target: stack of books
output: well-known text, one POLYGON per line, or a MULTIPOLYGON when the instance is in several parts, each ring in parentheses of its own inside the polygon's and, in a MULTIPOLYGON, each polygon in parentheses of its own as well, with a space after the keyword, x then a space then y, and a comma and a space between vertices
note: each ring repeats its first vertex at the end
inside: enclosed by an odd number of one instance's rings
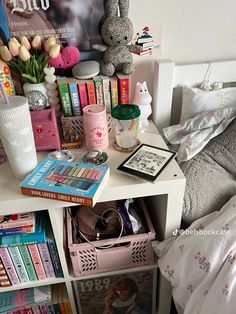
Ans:
POLYGON ((83 108, 88 105, 95 104, 101 105, 105 107, 107 113, 110 113, 113 107, 119 104, 130 104, 130 76, 118 72, 115 76, 109 78, 109 77, 100 75, 88 80, 79 80, 75 78, 62 78, 58 77, 57 81, 63 112, 65 117, 80 116, 82 115, 83 108))
POLYGON ((155 47, 153 37, 149 34, 141 34, 143 35, 139 36, 136 42, 136 44, 142 46, 142 51, 140 51, 134 52, 134 54, 142 56, 143 55, 151 55, 152 53, 152 49, 155 47))
MULTIPOLYGON (((72 314, 72 311, 70 303, 68 300, 63 300, 57 303, 54 303, 53 296, 55 287, 51 287, 47 285, 41 287, 24 289, 16 291, 4 292, 0 294, 0 313, 5 314, 47 314, 45 313, 55 314, 59 313, 66 314, 72 314)), ((59 287, 61 288, 61 284, 59 287)))
MULTIPOLYGON (((0 289, 11 286, 19 285, 19 284, 37 280, 42 280, 48 278, 63 277, 63 274, 57 249, 49 220, 48 214, 45 210, 36 214, 35 225, 35 231, 31 233, 19 233, 7 235, 0 237, 0 289)), ((29 214, 29 218, 33 215, 29 214)))

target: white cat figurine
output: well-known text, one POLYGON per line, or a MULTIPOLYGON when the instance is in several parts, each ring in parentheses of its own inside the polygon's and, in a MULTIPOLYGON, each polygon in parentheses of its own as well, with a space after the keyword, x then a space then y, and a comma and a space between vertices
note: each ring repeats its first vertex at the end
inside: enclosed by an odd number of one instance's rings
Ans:
POLYGON ((141 83, 137 81, 136 88, 133 103, 138 105, 140 109, 141 114, 140 112, 139 127, 140 131, 145 131, 146 127, 147 129, 149 125, 148 118, 151 115, 152 111, 151 104, 152 98, 148 91, 146 81, 145 81, 141 83))

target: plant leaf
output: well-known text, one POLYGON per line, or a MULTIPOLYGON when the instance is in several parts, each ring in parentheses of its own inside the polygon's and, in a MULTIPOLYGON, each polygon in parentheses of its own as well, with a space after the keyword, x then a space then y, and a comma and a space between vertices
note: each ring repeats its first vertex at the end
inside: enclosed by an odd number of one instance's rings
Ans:
POLYGON ((21 76, 26 79, 28 79, 26 80, 30 83, 36 84, 37 82, 37 81, 36 77, 34 77, 28 74, 22 74, 21 76))

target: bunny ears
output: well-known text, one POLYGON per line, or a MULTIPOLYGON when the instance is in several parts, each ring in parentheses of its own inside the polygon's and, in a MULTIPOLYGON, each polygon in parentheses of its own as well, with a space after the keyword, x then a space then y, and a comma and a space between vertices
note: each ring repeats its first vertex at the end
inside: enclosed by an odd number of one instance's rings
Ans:
POLYGON ((128 17, 129 5, 129 0, 107 0, 105 6, 105 10, 108 18, 109 17, 117 17, 118 15, 118 7, 120 12, 120 17, 128 17))

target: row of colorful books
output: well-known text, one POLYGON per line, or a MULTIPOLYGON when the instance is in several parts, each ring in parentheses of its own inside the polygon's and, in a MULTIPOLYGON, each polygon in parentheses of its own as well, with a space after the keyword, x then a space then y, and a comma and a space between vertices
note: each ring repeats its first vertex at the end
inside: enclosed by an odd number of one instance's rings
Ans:
POLYGON ((47 313, 52 314, 72 314, 72 311, 70 303, 67 299, 67 294, 66 289, 64 284, 50 286, 48 285, 39 287, 23 289, 19 290, 11 291, 0 293, 0 314, 45 314, 47 313))
POLYGON ((73 78, 62 78, 58 77, 57 81, 63 112, 65 117, 78 116, 82 115, 82 111, 85 106, 93 104, 98 104, 104 106, 106 109, 107 113, 111 112, 111 108, 119 104, 130 104, 130 79, 129 75, 118 73, 114 77, 101 76, 97 76, 92 79, 86 80, 80 80, 73 78))
POLYGON ((71 306, 69 301, 64 301, 64 302, 56 304, 43 304, 31 306, 27 306, 22 308, 17 308, 12 311, 3 312, 2 314, 72 314, 72 311, 71 306))
POLYGON ((40 280, 48 278, 63 277, 63 273, 57 249, 49 220, 47 211, 37 212, 36 219, 35 233, 25 233, 9 235, 0 237, 0 287, 5 287, 17 285, 31 281, 40 280))

